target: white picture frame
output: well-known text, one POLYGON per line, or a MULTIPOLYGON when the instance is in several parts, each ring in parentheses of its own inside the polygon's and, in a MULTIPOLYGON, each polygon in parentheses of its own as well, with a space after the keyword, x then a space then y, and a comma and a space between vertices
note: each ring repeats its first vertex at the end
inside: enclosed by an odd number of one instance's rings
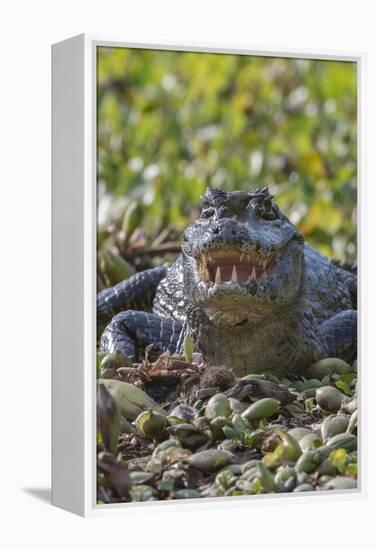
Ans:
POLYGON ((350 499, 364 497, 366 493, 366 460, 364 428, 366 371, 364 363, 365 337, 362 327, 366 306, 366 293, 364 241, 366 189, 364 173, 365 71, 366 57, 364 53, 350 53, 307 50, 296 51, 253 48, 249 45, 234 48, 229 44, 136 44, 88 35, 79 35, 52 46, 52 198, 53 236, 52 269, 53 273, 52 364, 52 501, 54 505, 83 516, 113 513, 114 509, 127 511, 130 507, 174 507, 243 506, 266 505, 271 498, 279 502, 297 502, 302 498, 323 500, 343 498, 350 499), (360 272, 359 295, 360 320, 359 324, 358 361, 360 368, 360 462, 358 488, 354 490, 275 495, 261 495, 257 497, 228 497, 211 499, 101 505, 96 505, 96 387, 95 364, 96 324, 95 296, 96 246, 96 49, 101 46, 140 48, 266 56, 275 56, 354 61, 358 67, 358 251, 360 272))

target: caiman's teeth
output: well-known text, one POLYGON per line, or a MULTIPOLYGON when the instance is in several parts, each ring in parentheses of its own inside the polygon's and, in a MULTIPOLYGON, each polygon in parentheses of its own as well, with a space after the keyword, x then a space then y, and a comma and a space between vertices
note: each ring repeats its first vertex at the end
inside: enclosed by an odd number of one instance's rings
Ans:
POLYGON ((215 278, 215 284, 220 284, 222 281, 221 276, 221 272, 219 267, 218 266, 216 271, 215 278))
POLYGON ((257 279, 256 274, 255 266, 254 268, 253 266, 252 272, 250 278, 251 281, 255 281, 257 279))
POLYGON ((231 278, 231 282, 236 283, 238 282, 236 266, 234 264, 233 267, 231 278))
POLYGON ((245 255, 244 253, 240 253, 240 264, 242 262, 245 255))
POLYGON ((261 276, 262 279, 266 279, 267 277, 267 275, 265 271, 264 270, 261 276))
POLYGON ((202 278, 204 281, 208 281, 210 277, 208 269, 205 267, 203 267, 202 274, 202 278))
POLYGON ((265 259, 262 263, 263 270, 265 271, 267 264, 267 259, 265 259))

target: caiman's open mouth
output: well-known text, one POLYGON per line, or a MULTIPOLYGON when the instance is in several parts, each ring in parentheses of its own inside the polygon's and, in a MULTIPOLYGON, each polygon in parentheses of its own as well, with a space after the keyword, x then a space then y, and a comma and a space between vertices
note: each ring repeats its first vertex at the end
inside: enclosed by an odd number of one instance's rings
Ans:
POLYGON ((213 250, 202 253, 197 261, 198 272, 202 281, 208 284, 231 284, 236 283, 243 286, 249 282, 257 282, 267 278, 270 273, 274 270, 275 264, 275 255, 271 252, 263 254, 254 252, 247 252, 237 249, 213 249, 213 250))

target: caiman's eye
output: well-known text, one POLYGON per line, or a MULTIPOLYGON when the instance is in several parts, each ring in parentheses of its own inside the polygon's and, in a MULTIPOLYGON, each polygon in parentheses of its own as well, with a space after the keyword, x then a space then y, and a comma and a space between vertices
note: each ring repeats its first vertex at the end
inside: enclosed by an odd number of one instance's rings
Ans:
POLYGON ((268 200, 265 200, 261 203, 257 205, 256 210, 258 216, 263 219, 268 220, 274 220, 278 218, 278 210, 277 206, 267 199, 268 200))
POLYGON ((201 215, 202 218, 208 218, 214 215, 215 211, 216 210, 212 207, 207 207, 202 210, 201 215))

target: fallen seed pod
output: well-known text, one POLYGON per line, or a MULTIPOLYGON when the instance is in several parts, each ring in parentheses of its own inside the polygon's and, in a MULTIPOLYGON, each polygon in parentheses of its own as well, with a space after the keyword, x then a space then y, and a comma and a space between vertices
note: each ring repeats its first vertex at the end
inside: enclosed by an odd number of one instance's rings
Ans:
POLYGON ((317 471, 320 476, 333 476, 337 474, 337 470, 330 459, 326 457, 323 461, 319 466, 317 471))
POLYGON ((229 398, 229 402, 231 410, 234 412, 242 413, 247 407, 245 403, 242 402, 235 398, 229 398))
POLYGON ((185 421, 188 422, 192 421, 195 415, 195 410, 191 407, 188 405, 180 404, 175 407, 169 414, 170 417, 176 417, 185 421))
POLYGON ((341 490, 356 489, 357 487, 357 481, 354 479, 348 477, 342 476, 336 476, 329 481, 324 485, 324 489, 327 490, 341 490))
POLYGON ((349 452, 353 451, 357 449, 357 438, 355 435, 348 433, 342 433, 336 435, 332 437, 326 442, 326 446, 332 450, 334 450, 342 448, 349 452))
POLYGON ((282 459, 285 460, 294 462, 298 459, 302 452, 298 442, 289 434, 282 430, 278 429, 274 430, 282 441, 283 449, 282 459))
POLYGON ((248 470, 255 467, 260 461, 256 459, 252 459, 248 461, 241 465, 241 472, 242 474, 248 470))
POLYGON ((202 496, 200 492, 194 489, 190 489, 186 488, 188 489, 180 489, 175 491, 174 494, 175 498, 178 499, 197 498, 201 498, 202 496))
POLYGON ((121 414, 130 420, 135 420, 140 413, 144 410, 150 409, 157 410, 163 413, 163 411, 154 400, 147 395, 144 391, 132 384, 131 384, 117 380, 107 379, 98 379, 98 384, 104 385, 115 401, 121 414))
POLYGON ((194 349, 193 341, 191 336, 187 334, 184 339, 183 345, 185 358, 188 363, 192 363, 192 361, 194 349))
POLYGON ((322 441, 321 437, 317 434, 311 432, 311 433, 305 435, 299 442, 302 451, 304 452, 306 451, 315 449, 322 445, 322 441))
POLYGON ((251 422, 272 416, 278 412, 280 403, 276 400, 271 398, 264 398, 257 401, 251 405, 242 413, 242 417, 246 419, 251 422))
POLYGON ((165 434, 166 430, 166 416, 160 412, 151 409, 141 413, 137 418, 135 422, 136 427, 139 433, 142 437, 146 437, 152 439, 159 439, 165 434))
POLYGON ((176 439, 167 439, 156 446, 153 452, 153 456, 163 453, 169 449, 172 448, 181 448, 181 446, 180 442, 176 439))
POLYGON ((339 374, 347 374, 351 371, 351 367, 344 361, 338 358, 327 358, 316 362, 303 373, 308 378, 317 378, 321 380, 326 376, 330 375, 334 373, 339 374))
POLYGON ((274 478, 270 471, 260 462, 254 467, 256 468, 257 476, 261 484, 261 486, 264 492, 274 492, 276 487, 275 488, 274 478))
POLYGON ((297 461, 295 465, 295 471, 300 472, 310 473, 316 470, 316 469, 323 459, 318 450, 310 450, 312 451, 307 451, 302 454, 297 461))
POLYGON ((341 410, 351 415, 352 414, 356 411, 358 407, 358 403, 356 395, 353 399, 347 398, 343 401, 342 405, 341 410))
POLYGON ((317 389, 316 392, 316 400, 319 406, 323 409, 332 412, 337 412, 341 408, 342 402, 345 397, 345 395, 336 388, 329 386, 324 386, 317 389))
POLYGON ((239 434, 243 432, 247 429, 249 429, 250 426, 247 420, 244 419, 239 413, 235 413, 232 418, 232 422, 233 426, 235 429, 239 434))
POLYGON ((282 488, 289 479, 293 477, 295 480, 296 476, 296 475, 295 471, 293 467, 288 465, 283 465, 279 466, 276 472, 274 477, 274 481, 275 483, 278 488, 282 488))
POLYGON ((321 425, 321 431, 322 437, 324 441, 338 434, 346 432, 347 428, 349 424, 349 420, 348 417, 342 414, 336 415, 330 415, 324 419, 321 425))
POLYGON ((138 471, 132 471, 134 472, 130 472, 130 476, 132 483, 132 485, 142 485, 146 484, 153 479, 154 475, 148 472, 138 471))
POLYGON ((210 428, 215 437, 223 437, 223 428, 229 424, 229 420, 224 416, 219 416, 210 421, 210 428))
POLYGON ((114 455, 116 454, 118 439, 121 432, 121 418, 118 406, 108 390, 102 385, 98 383, 97 390, 97 427, 102 437, 102 441, 105 449, 114 455))
POLYGON ((100 369, 113 369, 115 370, 119 368, 126 367, 124 368, 132 367, 132 360, 120 350, 115 350, 115 351, 106 355, 102 360, 100 364, 100 369))
MULTIPOLYGON (((331 475, 320 475, 319 480, 318 478, 318 483, 320 487, 324 486, 324 485, 330 481, 331 481, 332 477, 331 475)), ((333 475, 335 475, 334 473, 333 475)))
POLYGON ((358 409, 356 409, 352 414, 346 431, 348 432, 346 433, 352 433, 357 426, 358 414, 358 409))
POLYGON ((227 439, 236 439, 238 435, 238 433, 234 428, 225 425, 222 429, 223 432, 227 439))
POLYGON ((188 459, 188 463, 193 467, 204 472, 215 472, 220 469, 227 465, 231 464, 235 462, 235 456, 231 453, 227 451, 223 450, 211 450, 202 451, 194 454, 188 459))
POLYGON ((310 491, 314 491, 314 487, 310 484, 308 483, 303 483, 305 484, 301 484, 294 488, 293 492, 301 492, 310 491))
POLYGON ((299 442, 305 435, 312 433, 309 429, 301 427, 296 427, 296 428, 289 429, 287 433, 293 437, 299 442))
POLYGON ((229 400, 223 393, 219 393, 212 396, 209 400, 206 406, 205 412, 205 416, 210 419, 213 419, 219 416, 224 417, 228 417, 231 413, 231 409, 230 405, 229 400))

